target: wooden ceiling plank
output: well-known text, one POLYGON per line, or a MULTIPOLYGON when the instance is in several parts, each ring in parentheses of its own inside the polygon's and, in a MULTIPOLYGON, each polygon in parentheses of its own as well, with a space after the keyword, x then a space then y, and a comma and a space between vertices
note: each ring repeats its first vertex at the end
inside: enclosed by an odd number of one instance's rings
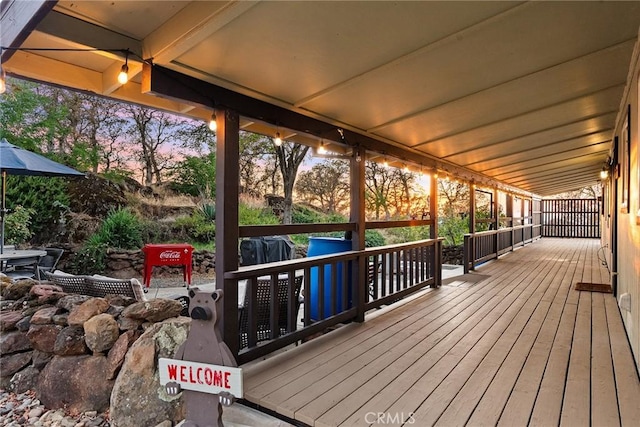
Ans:
POLYGON ((143 40, 143 57, 153 59, 154 63, 167 65, 221 28, 228 24, 259 3, 258 1, 243 1, 211 2, 193 1, 143 40))

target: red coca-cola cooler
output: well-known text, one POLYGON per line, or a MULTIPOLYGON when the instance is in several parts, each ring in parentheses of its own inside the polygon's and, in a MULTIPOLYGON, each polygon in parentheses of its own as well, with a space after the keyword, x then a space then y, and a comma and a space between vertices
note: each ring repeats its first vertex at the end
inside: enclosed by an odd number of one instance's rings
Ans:
POLYGON ((144 265, 144 282, 145 290, 150 287, 151 277, 154 266, 183 266, 183 280, 185 285, 191 286, 192 264, 192 260, 193 246, 186 244, 146 244, 142 250, 145 256, 144 265))

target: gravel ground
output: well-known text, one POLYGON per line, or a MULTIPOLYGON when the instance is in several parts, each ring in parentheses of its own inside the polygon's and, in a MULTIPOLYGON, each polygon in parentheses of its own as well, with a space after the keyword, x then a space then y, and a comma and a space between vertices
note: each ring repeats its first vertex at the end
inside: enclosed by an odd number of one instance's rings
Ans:
POLYGON ((62 410, 47 410, 35 397, 35 393, 31 391, 18 394, 8 392, 0 389, 0 426, 7 427, 27 426, 38 427, 107 427, 110 425, 108 419, 108 414, 100 414, 95 411, 84 413, 73 417, 62 410))

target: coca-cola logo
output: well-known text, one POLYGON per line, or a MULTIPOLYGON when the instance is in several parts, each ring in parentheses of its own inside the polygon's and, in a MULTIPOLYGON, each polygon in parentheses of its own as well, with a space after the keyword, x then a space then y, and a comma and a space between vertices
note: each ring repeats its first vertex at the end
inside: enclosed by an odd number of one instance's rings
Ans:
POLYGON ((165 250, 159 254, 159 258, 163 260, 178 260, 182 257, 180 251, 165 250))

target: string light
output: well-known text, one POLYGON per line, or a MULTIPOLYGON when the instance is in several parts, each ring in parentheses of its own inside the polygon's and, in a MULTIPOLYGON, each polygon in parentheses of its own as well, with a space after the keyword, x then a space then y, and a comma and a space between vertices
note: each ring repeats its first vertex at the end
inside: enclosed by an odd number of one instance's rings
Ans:
POLYGON ((127 83, 129 78, 128 75, 129 70, 128 63, 129 51, 127 50, 125 54, 125 62, 122 66, 117 78, 119 83, 123 85, 127 83))
POLYGON ((217 127, 216 116, 213 112, 208 125, 208 126, 211 131, 216 131, 217 127))
POLYGON ((327 152, 326 147, 325 149, 324 141, 321 141, 317 151, 319 155, 320 154, 326 154, 327 152))
POLYGON ((273 140, 274 145, 278 147, 282 145, 282 141, 283 142, 279 132, 276 132, 275 137, 273 140))

